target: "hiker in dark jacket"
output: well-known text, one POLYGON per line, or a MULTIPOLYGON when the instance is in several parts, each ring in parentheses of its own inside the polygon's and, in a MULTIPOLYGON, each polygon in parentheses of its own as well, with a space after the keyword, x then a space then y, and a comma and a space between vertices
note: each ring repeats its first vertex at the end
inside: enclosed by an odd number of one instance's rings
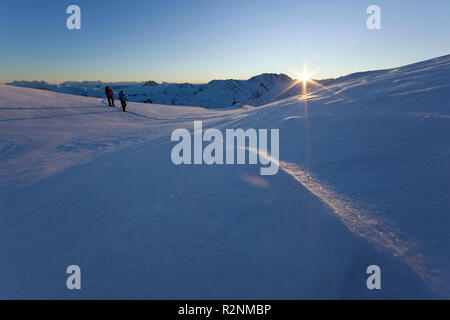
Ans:
POLYGON ((128 101, 126 95, 125 95, 123 90, 120 91, 118 96, 122 106, 123 112, 126 112, 126 108, 127 104, 126 102, 128 101))
POLYGON ((109 86, 108 85, 105 89, 105 93, 107 97, 109 106, 115 106, 114 101, 114 96, 113 92, 109 86))

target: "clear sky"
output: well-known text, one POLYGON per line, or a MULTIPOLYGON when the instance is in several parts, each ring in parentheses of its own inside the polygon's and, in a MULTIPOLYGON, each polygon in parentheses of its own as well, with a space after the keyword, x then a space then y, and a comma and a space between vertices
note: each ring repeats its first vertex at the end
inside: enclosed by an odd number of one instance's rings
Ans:
POLYGON ((175 82, 206 82, 213 79, 245 79, 264 72, 285 73, 293 77, 306 66, 316 79, 333 77, 359 71, 400 66, 450 53, 450 0, 418 0, 179 0, 107 0, 0 0, 0 82, 15 80, 43 80, 54 83, 71 80, 134 81, 149 80, 175 82), (66 27, 66 7, 75 3, 81 7, 82 30, 69 31, 66 27), (366 7, 375 3, 381 8, 382 30, 368 30, 366 26, 366 7))

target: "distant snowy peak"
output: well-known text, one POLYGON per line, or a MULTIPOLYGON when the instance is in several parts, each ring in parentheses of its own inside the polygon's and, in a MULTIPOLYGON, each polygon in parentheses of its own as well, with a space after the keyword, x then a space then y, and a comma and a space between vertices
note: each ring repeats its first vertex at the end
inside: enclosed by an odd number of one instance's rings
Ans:
POLYGON ((252 82, 263 82, 275 84, 280 83, 290 83, 295 80, 284 74, 265 73, 260 75, 252 77, 247 81, 252 82))
POLYGON ((269 103, 301 93, 301 86, 296 84, 294 80, 284 74, 265 73, 246 80, 213 80, 205 84, 177 83, 164 83, 160 84, 151 80, 143 82, 126 82, 106 83, 99 81, 67 81, 57 85, 47 83, 43 81, 16 81, 7 84, 16 86, 46 89, 58 92, 93 97, 104 97, 104 87, 108 85, 115 91, 125 90, 130 101, 174 105, 193 105, 208 108, 218 108, 236 105, 245 105, 258 106, 269 103))
POLYGON ((158 86, 159 84, 157 82, 153 81, 149 80, 151 81, 147 81, 143 83, 144 88, 146 85, 147 87, 158 86))

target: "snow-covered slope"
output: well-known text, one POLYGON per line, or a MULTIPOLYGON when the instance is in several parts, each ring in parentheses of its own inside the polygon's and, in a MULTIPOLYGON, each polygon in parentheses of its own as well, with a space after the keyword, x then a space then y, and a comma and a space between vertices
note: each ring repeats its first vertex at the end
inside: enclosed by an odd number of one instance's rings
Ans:
MULTIPOLYGON (((0 85, 1 126, 0 157, 2 164, 0 168, 0 193, 13 187, 28 185, 71 166, 92 160, 94 155, 108 151, 114 151, 124 147, 151 140, 170 133, 171 129, 177 125, 190 125, 194 119, 205 120, 218 118, 218 113, 207 109, 192 107, 151 105, 130 103, 126 115, 117 108, 108 107, 105 99, 89 98, 72 95, 56 93, 49 91, 0 85)), ((222 109, 220 116, 237 113, 237 108, 222 109)))
POLYGON ((116 94, 121 90, 125 91, 130 101, 171 105, 182 105, 199 106, 209 108, 219 108, 232 106, 237 103, 258 106, 302 93, 301 92, 301 85, 295 85, 295 80, 283 74, 262 74, 246 80, 213 80, 206 84, 173 84, 167 83, 159 84, 153 81, 141 82, 126 82, 107 84, 99 81, 65 82, 55 86, 42 81, 13 81, 10 85, 35 88, 43 88, 58 92, 92 97, 103 98, 105 85, 110 85, 116 94))
POLYGON ((450 181, 450 55, 405 67, 350 76, 330 81, 325 87, 309 84, 307 95, 293 97, 256 108, 209 109, 130 103, 128 114, 106 106, 104 100, 9 86, 0 86, 1 179, 0 200, 0 298, 290 298, 448 298, 450 294, 450 232, 450 181), (177 128, 192 129, 194 120, 204 120, 204 128, 278 128, 280 132, 280 172, 273 176, 259 176, 259 165, 174 165, 170 159, 171 148, 170 133, 177 128), (82 272, 82 290, 73 292, 66 289, 66 267, 72 264, 80 265, 82 272), (373 264, 381 266, 382 290, 368 290, 366 268, 373 264))

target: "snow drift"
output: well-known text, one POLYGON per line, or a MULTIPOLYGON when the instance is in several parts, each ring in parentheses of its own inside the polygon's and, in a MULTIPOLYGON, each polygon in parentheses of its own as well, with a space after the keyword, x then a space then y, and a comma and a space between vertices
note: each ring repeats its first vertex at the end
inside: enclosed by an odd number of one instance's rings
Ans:
POLYGON ((308 86, 306 93, 254 108, 249 107, 214 110, 191 107, 130 103, 128 114, 106 106, 104 99, 82 97, 40 90, 0 85, 1 150, 0 221, 0 298, 65 298, 247 299, 352 298, 448 298, 450 290, 449 218, 450 166, 450 55, 403 67, 353 75, 308 86), (193 120, 202 120, 205 128, 280 129, 280 172, 274 176, 260 177, 258 165, 207 165, 175 166, 170 160, 172 130, 179 128, 192 130, 193 120), (66 287, 66 267, 74 263, 82 269, 82 290, 69 292, 66 287), (382 273, 382 290, 368 290, 366 269, 369 265, 379 265, 382 273))

